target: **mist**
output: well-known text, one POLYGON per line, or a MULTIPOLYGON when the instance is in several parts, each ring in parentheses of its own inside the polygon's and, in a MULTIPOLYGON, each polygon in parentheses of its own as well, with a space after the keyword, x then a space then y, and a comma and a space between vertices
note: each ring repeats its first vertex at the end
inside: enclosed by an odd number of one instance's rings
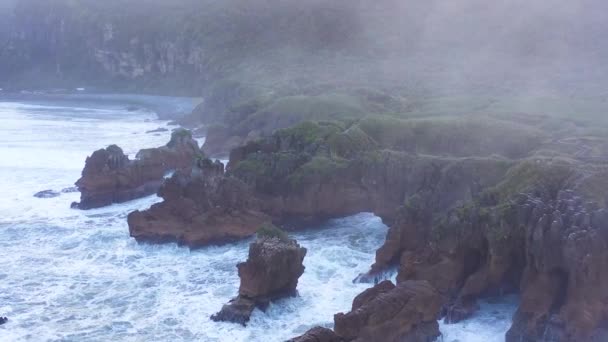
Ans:
POLYGON ((599 0, 0 0, 0 209, 0 335, 3 341, 57 340, 303 342, 404 341, 519 342, 523 341, 608 342, 608 1, 599 0))
MULTIPOLYGON (((82 74, 81 67, 100 69, 100 64, 116 64, 102 67, 117 76, 138 79, 148 75, 120 75, 120 54, 135 52, 134 60, 139 64, 153 64, 147 68, 168 78, 193 71, 199 80, 211 73, 225 74, 231 72, 251 82, 275 82, 274 78, 292 82, 304 78, 309 82, 343 84, 374 84, 386 87, 407 86, 416 91, 428 91, 441 94, 459 92, 495 91, 499 93, 559 93, 565 95, 601 95, 602 82, 606 77, 606 68, 602 65, 608 50, 601 38, 606 29, 606 5, 599 1, 577 1, 557 5, 550 1, 488 1, 474 0, 440 1, 272 1, 187 1, 167 2, 150 0, 94 2, 90 1, 45 1, 27 0, 16 2, 4 0, 2 12, 10 18, 3 26, 3 75, 19 73, 36 64, 48 64, 49 77, 58 70, 64 78, 82 74), (170 65, 164 68, 149 54, 170 52, 156 51, 161 44, 173 44, 177 50, 164 57, 170 65), (103 31, 113 27, 113 40, 104 41, 103 31), (28 46, 28 37, 39 38, 38 44, 28 46), (81 50, 77 55, 65 50, 71 48, 81 50)), ((198 80, 191 85, 203 88, 202 81, 198 80)))

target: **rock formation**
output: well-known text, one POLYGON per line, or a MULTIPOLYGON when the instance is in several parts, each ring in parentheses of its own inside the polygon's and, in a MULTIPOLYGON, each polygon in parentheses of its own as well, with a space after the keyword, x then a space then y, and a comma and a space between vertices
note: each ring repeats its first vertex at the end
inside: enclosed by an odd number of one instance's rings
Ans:
POLYGON ((288 342, 344 342, 341 338, 337 336, 333 330, 327 328, 319 327, 314 327, 302 335, 289 340, 288 342))
POLYGON ((349 313, 339 313, 334 316, 335 326, 335 332, 319 327, 312 329, 305 334, 292 340, 300 342, 309 342, 325 341, 330 342, 349 341, 362 342, 372 341, 395 342, 403 341, 414 342, 431 342, 436 340, 440 335, 437 319, 440 313, 442 305, 442 299, 439 293, 426 281, 408 281, 400 283, 395 286, 391 281, 384 281, 365 291, 354 299, 352 309, 349 313))
POLYGON ((521 304, 514 318, 514 323, 507 335, 507 341, 531 341, 543 339, 558 341, 583 341, 602 340, 601 336, 606 337, 606 320, 608 309, 605 305, 608 295, 608 211, 598 208, 596 203, 586 201, 581 197, 570 191, 561 191, 555 201, 548 202, 532 196, 519 198, 519 213, 520 223, 525 227, 526 255, 526 264, 521 283, 521 304))
MULTIPOLYGON (((495 188, 489 189, 472 203, 466 204, 434 217, 422 210, 405 207, 388 234, 385 246, 378 251, 376 267, 396 257, 399 265, 398 283, 413 280, 426 280, 443 295, 446 322, 451 323, 468 318, 477 310, 476 299, 485 296, 494 296, 510 292, 521 292, 522 300, 506 341, 535 341, 546 339, 563 342, 578 341, 594 341, 605 332, 605 307, 603 303, 608 294, 605 290, 608 278, 604 271, 608 256, 607 252, 606 211, 595 202, 586 200, 577 193, 589 188, 587 182, 593 178, 579 173, 569 165, 535 163, 521 165, 510 172, 506 179, 495 188), (526 183, 530 184, 525 193, 515 194, 526 183), (571 187, 578 190, 562 190, 571 187)), ((586 196, 594 197, 594 193, 586 192, 586 196)))
POLYGON ((135 160, 130 160, 124 153, 121 148, 115 145, 94 152, 87 160, 80 179, 75 183, 81 193, 81 201, 72 205, 80 209, 90 209, 131 200, 153 194, 157 192, 167 172, 174 170, 190 170, 196 157, 201 155, 197 142, 193 140, 189 132, 184 130, 177 130, 172 135, 171 140, 166 146, 139 151, 135 160))
POLYGON ((303 261, 306 254, 306 249, 299 246, 296 241, 288 238, 276 227, 262 229, 258 235, 257 240, 250 245, 248 260, 237 265, 239 276, 241 280, 238 296, 225 305, 220 312, 211 317, 216 321, 228 321, 245 325, 256 306, 264 310, 270 301, 284 297, 295 295, 299 277, 304 273, 303 261))
POLYGON ((271 220, 268 216, 259 210, 260 202, 251 195, 247 186, 238 179, 224 176, 224 165, 218 161, 214 162, 208 159, 200 159, 190 173, 178 171, 162 185, 158 194, 165 200, 144 211, 136 211, 128 215, 130 235, 140 242, 176 242, 194 248, 213 243, 224 243, 248 237, 254 234, 259 226, 271 220))
MULTIPOLYGON (((226 173, 201 172, 191 175, 178 173, 159 191, 165 201, 144 212, 131 214, 128 220, 132 235, 141 241, 177 241, 193 247, 250 236, 261 222, 312 221, 369 211, 379 215, 390 228, 385 243, 377 252, 375 265, 361 280, 377 279, 377 275, 393 265, 398 267, 397 285, 411 281, 427 281, 439 294, 442 315, 449 324, 466 319, 476 312, 478 298, 512 292, 522 293, 522 303, 508 337, 512 340, 536 340, 541 332, 554 334, 559 342, 586 341, 603 332, 604 298, 604 248, 607 244, 604 234, 608 201, 605 194, 608 172, 599 164, 584 170, 567 158, 531 157, 513 161, 499 156, 467 157, 465 149, 455 147, 450 150, 454 155, 429 155, 416 152, 435 152, 451 142, 420 141, 418 146, 412 147, 395 137, 390 139, 375 135, 369 124, 304 123, 232 150, 226 173), (403 151, 386 150, 404 143, 403 151)), ((252 310, 256 303, 245 297, 237 299, 221 313, 230 318, 252 310)), ((516 142, 501 146, 512 156, 524 155, 527 145, 534 149, 535 144, 516 142)), ((344 331, 336 325, 339 338, 357 338, 359 332, 350 332, 347 323, 344 331)), ((479 154, 482 142, 472 137, 467 143, 479 154)), ((355 301, 357 306, 376 294, 368 291, 355 301)), ((359 320, 367 317, 351 314, 359 320)))
POLYGON ((8 322, 8 318, 6 317, 0 317, 0 325, 2 325, 8 322))
POLYGON ((346 341, 378 341, 395 342, 399 341, 426 342, 434 341, 440 335, 437 321, 442 305, 442 299, 438 292, 426 281, 405 281, 391 289, 385 284, 380 284, 370 291, 362 294, 365 298, 358 297, 353 304, 353 311, 346 314, 338 313, 335 317, 335 333, 346 341))
POLYGON ((158 193, 166 200, 144 212, 131 215, 128 219, 132 235, 142 241, 177 241, 195 248, 208 243, 227 241, 253 235, 255 227, 269 220, 277 222, 296 221, 314 221, 350 215, 365 211, 375 212, 389 223, 395 220, 395 213, 405 199, 415 195, 422 196, 433 202, 435 211, 445 210, 461 200, 469 200, 484 188, 498 183, 510 166, 510 162, 497 158, 452 158, 420 156, 409 153, 368 150, 369 139, 363 138, 359 151, 348 152, 349 158, 334 156, 345 152, 336 141, 354 130, 334 124, 320 124, 308 123, 277 132, 274 136, 251 143, 232 151, 226 174, 211 176, 206 172, 194 176, 178 173, 158 193))

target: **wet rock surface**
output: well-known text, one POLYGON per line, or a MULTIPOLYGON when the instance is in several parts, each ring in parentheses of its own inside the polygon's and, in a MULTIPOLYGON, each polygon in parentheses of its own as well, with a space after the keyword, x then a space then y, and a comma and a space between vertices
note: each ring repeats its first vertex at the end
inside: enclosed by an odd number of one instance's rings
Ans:
POLYGON ((61 195, 62 194, 58 192, 53 190, 44 190, 34 194, 34 197, 39 198, 53 198, 57 197, 61 195))
POLYGON ((366 290, 354 299, 351 312, 345 313, 339 313, 334 316, 335 327, 333 331, 327 328, 315 327, 304 334, 291 340, 299 342, 340 342, 355 341, 359 342, 376 341, 397 342, 401 341, 416 342, 434 342, 440 335, 437 318, 440 314, 443 300, 442 296, 426 281, 406 281, 395 285, 390 281, 384 281, 366 290))
POLYGON ((241 280, 239 291, 239 295, 223 307, 221 311, 211 318, 217 321, 225 321, 242 324, 248 322, 253 310, 257 307, 264 311, 271 301, 284 297, 295 296, 299 277, 304 273, 303 261, 306 254, 306 249, 299 246, 296 241, 283 237, 259 236, 257 240, 250 245, 248 260, 237 265, 239 276, 241 280))
POLYGON ((155 133, 166 132, 170 129, 161 127, 153 130, 151 130, 144 132, 148 134, 151 133, 155 133))
POLYGON ((81 193, 81 199, 79 203, 74 203, 73 207, 81 209, 89 209, 101 207, 115 203, 124 202, 156 193, 161 185, 165 174, 172 170, 190 170, 196 157, 201 155, 197 142, 193 140, 189 132, 184 130, 173 132, 171 140, 166 146, 139 151, 135 160, 130 160, 124 153, 121 148, 115 145, 94 152, 87 160, 80 179, 75 183, 81 193))

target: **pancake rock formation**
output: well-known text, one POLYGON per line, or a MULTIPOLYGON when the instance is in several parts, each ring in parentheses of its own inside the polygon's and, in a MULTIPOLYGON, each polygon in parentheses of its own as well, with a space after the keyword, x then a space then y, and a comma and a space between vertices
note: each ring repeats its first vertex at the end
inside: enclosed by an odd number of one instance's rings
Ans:
POLYGON ((239 323, 244 325, 248 322, 253 310, 257 307, 264 310, 272 300, 296 295, 298 280, 304 271, 303 261, 306 254, 306 249, 302 247, 294 240, 288 238, 285 233, 273 226, 267 225, 260 230, 257 240, 250 245, 248 260, 237 265, 239 276, 241 280, 239 291, 239 295, 223 307, 220 312, 212 316, 212 320, 239 323))
POLYGON ((238 179, 224 176, 224 165, 218 161, 213 162, 208 159, 199 159, 190 173, 178 171, 162 185, 158 194, 165 200, 144 211, 136 211, 128 215, 130 233, 137 241, 153 243, 174 242, 194 248, 212 244, 220 244, 245 238, 253 235, 261 225, 271 220, 268 216, 259 210, 260 202, 252 196, 245 184, 238 179))
POLYGON ((101 207, 116 203, 124 202, 156 193, 160 187, 166 174, 174 170, 190 170, 196 157, 201 157, 201 152, 197 143, 192 137, 189 131, 181 129, 174 132, 168 145, 157 148, 139 150, 135 160, 130 160, 120 147, 113 145, 94 152, 87 160, 80 179, 75 183, 81 194, 81 199, 79 203, 75 203, 71 206, 80 209, 89 209, 101 207))
POLYGON ((318 327, 312 329, 303 335, 291 340, 301 342, 363 342, 372 341, 395 342, 405 341, 410 342, 431 342, 436 340, 440 335, 437 318, 440 314, 442 305, 442 299, 439 293, 426 281, 410 281, 402 282, 396 285, 389 281, 384 281, 365 291, 354 299, 351 312, 345 313, 339 313, 334 316, 335 327, 334 331, 318 327))

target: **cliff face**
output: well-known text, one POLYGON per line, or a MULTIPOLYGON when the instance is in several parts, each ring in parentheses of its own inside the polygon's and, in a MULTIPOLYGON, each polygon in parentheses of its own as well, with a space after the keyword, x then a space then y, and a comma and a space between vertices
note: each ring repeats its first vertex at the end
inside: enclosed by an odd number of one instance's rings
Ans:
POLYGON ((265 4, 261 2, 254 4, 233 0, 227 2, 182 0, 169 2, 154 0, 115 0, 104 2, 88 0, 79 1, 59 0, 24 0, 3 3, 3 22, 0 26, 0 56, 3 86, 58 87, 65 85, 94 85, 121 88, 135 88, 169 92, 183 92, 199 95, 206 82, 222 79, 246 59, 254 66, 257 58, 271 49, 280 48, 286 44, 288 37, 296 38, 298 49, 318 47, 322 44, 341 44, 346 27, 341 30, 335 20, 338 16, 331 10, 336 4, 322 9, 317 1, 306 5, 284 6, 279 3, 265 4), (331 35, 321 34, 320 30, 333 23, 335 30, 331 35), (280 31, 275 29, 279 19, 283 20, 280 31), (317 15, 328 8, 328 15, 317 15))
MULTIPOLYGON (((166 200, 145 211, 129 215, 130 234, 141 240, 158 240, 156 236, 162 232, 163 240, 178 241, 192 247, 248 236, 263 222, 316 221, 368 211, 376 213, 389 224, 396 219, 396 210, 411 198, 421 198, 432 205, 432 211, 443 212, 462 201, 469 201, 486 188, 497 184, 512 165, 511 161, 498 157, 460 157, 420 155, 406 152, 385 150, 356 125, 346 126, 335 123, 312 123, 308 122, 277 132, 273 135, 233 150, 226 174, 216 174, 212 177, 206 176, 204 164, 202 171, 191 175, 177 174, 165 184, 159 194, 166 200), (352 144, 344 144, 344 139, 353 139, 352 144), (345 146, 357 147, 345 150, 345 146)), ((517 136, 509 142, 503 141, 506 146, 521 144, 517 136)))
MULTIPOLYGON (((136 4, 124 1, 97 3, 90 1, 71 2, 58 0, 48 1, 26 0, 17 2, 9 19, 10 25, 0 55, 3 73, 7 78, 26 83, 36 83, 33 74, 38 73, 38 86, 45 87, 62 86, 64 82, 85 85, 117 85, 121 82, 151 82, 155 80, 170 83, 176 77, 184 75, 200 75, 203 63, 201 50, 191 44, 192 40, 185 34, 175 35, 168 31, 169 27, 161 22, 161 13, 174 17, 176 21, 183 18, 185 7, 173 9, 158 2, 144 1, 136 4), (45 84, 45 77, 51 84, 45 84)), ((182 81, 192 80, 191 76, 182 81)))
MULTIPOLYGON (((568 80, 582 75, 576 67, 582 62, 596 73, 591 78, 606 75, 601 63, 608 49, 601 45, 601 33, 607 29, 603 1, 587 0, 584 6, 565 6, 550 8, 520 0, 488 7, 483 0, 458 0, 458 4, 446 5, 436 1, 360 1, 355 4, 347 0, 323 1, 237 0, 213 1, 111 0, 107 1, 81 0, 4 0, 0 8, 0 86, 53 88, 71 85, 96 85, 126 89, 188 93, 200 95, 215 83, 230 80, 259 85, 272 91, 322 85, 355 85, 376 88, 395 86, 419 92, 430 88, 434 91, 477 88, 487 92, 497 81, 509 83, 509 90, 556 78, 568 80), (520 20, 506 20, 503 14, 517 12, 520 20)), ((569 90, 576 88, 562 81, 569 90)), ((589 91, 595 82, 587 82, 589 91)))

